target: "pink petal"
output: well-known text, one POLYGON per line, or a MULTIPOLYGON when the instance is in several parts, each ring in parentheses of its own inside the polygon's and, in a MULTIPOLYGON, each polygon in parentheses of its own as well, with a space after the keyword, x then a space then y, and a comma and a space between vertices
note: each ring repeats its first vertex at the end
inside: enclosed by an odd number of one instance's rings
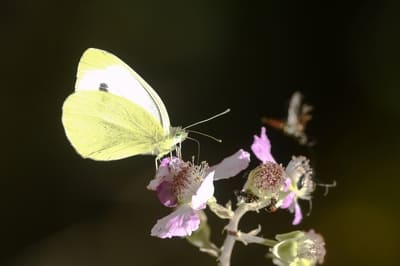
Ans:
POLYGON ((162 178, 157 178, 157 177, 152 180, 150 182, 147 186, 147 189, 150 190, 156 191, 157 189, 157 188, 163 180, 162 178))
POLYGON ((164 181, 157 187, 157 196, 160 201, 164 206, 169 207, 176 207, 177 205, 178 200, 174 192, 174 185, 172 182, 164 181))
POLYGON ((191 205, 194 210, 204 209, 208 200, 213 196, 214 192, 214 186, 213 184, 214 176, 215 171, 211 171, 205 178, 200 186, 196 192, 196 194, 192 196, 191 205))
POLYGON ((295 212, 294 221, 293 219, 292 225, 296 225, 300 223, 301 221, 303 216, 302 215, 301 209, 298 203, 296 201, 294 208, 294 214, 295 212))
POLYGON ((157 170, 155 178, 152 180, 150 182, 147 186, 147 189, 151 190, 156 191, 158 186, 167 179, 169 179, 167 177, 173 178, 172 177, 172 175, 171 170, 169 166, 170 158, 168 157, 162 160, 158 169, 157 170))
POLYGON ((171 161, 170 157, 166 157, 162 159, 160 163, 160 167, 163 167, 164 165, 164 167, 169 165, 170 161, 171 161))
POLYGON ((290 178, 286 178, 284 182, 284 187, 283 191, 286 192, 289 190, 291 184, 291 180, 290 178))
POLYGON ((254 140, 252 145, 251 148, 253 152, 259 160, 265 163, 268 161, 276 163, 276 162, 271 153, 271 145, 269 140, 266 134, 266 128, 262 126, 260 137, 256 135, 254 135, 254 140))
POLYGON ((187 205, 183 205, 177 209, 173 212, 167 216, 157 221, 156 225, 152 228, 151 232, 151 236, 156 236, 160 238, 182 237, 191 235, 191 233, 199 228, 200 219, 197 213, 187 205))
POLYGON ((241 149, 234 154, 228 157, 227 157, 218 164, 213 166, 209 168, 209 171, 215 171, 214 178, 214 180, 226 179, 235 176, 240 172, 248 167, 250 160, 250 154, 243 150, 241 149))
POLYGON ((295 202, 295 196, 296 196, 295 192, 291 192, 283 199, 282 206, 281 204, 280 208, 285 209, 291 207, 295 202))
POLYGON ((147 185, 147 189, 151 190, 156 191, 158 186, 163 182, 172 180, 174 175, 174 170, 179 169, 179 164, 183 162, 180 158, 174 157, 167 157, 163 159, 162 160, 157 170, 155 178, 147 185))

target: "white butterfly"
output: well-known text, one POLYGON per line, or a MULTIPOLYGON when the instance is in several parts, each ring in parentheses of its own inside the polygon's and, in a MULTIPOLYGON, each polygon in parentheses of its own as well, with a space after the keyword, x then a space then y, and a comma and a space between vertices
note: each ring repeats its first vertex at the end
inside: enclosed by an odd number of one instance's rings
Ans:
POLYGON ((171 127, 167 111, 162 101, 156 92, 133 70, 121 60, 112 54, 99 49, 89 48, 83 53, 78 66, 77 79, 75 87, 75 92, 66 99, 63 106, 62 121, 68 138, 75 149, 82 157, 97 160, 115 160, 141 154, 148 154, 155 155, 159 158, 176 148, 179 144, 187 138, 187 132, 179 127, 171 127))

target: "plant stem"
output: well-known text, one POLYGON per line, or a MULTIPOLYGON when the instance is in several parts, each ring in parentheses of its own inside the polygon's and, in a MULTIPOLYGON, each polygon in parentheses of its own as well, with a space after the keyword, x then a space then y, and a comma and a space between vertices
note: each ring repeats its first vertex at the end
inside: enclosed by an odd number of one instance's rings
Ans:
POLYGON ((279 242, 275 240, 272 240, 261 237, 258 237, 258 236, 246 233, 238 232, 238 236, 237 240, 243 242, 245 245, 250 244, 260 244, 265 246, 272 247, 279 242))
POLYGON ((264 203, 254 202, 253 203, 243 204, 239 205, 239 206, 235 211, 233 216, 228 224, 224 229, 228 232, 225 240, 223 245, 221 249, 221 253, 219 259, 220 266, 230 266, 230 261, 233 248, 236 241, 236 235, 235 235, 238 231, 238 225, 240 220, 245 213, 249 211, 256 211, 266 206, 268 204, 264 203))

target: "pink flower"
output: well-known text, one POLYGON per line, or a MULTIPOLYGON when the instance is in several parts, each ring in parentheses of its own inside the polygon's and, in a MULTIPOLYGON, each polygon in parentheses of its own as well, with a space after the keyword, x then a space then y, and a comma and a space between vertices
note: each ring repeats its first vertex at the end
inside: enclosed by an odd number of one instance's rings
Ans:
POLYGON ((158 220, 151 232, 151 236, 156 236, 161 238, 182 237, 191 235, 192 232, 198 229, 200 222, 198 211, 206 208, 207 202, 214 194, 214 188, 213 181, 231 177, 236 175, 248 166, 250 159, 250 154, 240 149, 239 151, 223 160, 220 164, 210 167, 205 161, 199 165, 189 162, 185 162, 176 157, 169 157, 162 160, 155 177, 146 188, 156 191, 159 199, 162 204, 167 207, 176 207, 175 211, 163 218, 158 220))
POLYGON ((312 170, 309 164, 309 160, 303 156, 293 157, 284 171, 282 167, 282 174, 271 153, 271 144, 267 136, 265 127, 262 126, 260 136, 255 135, 251 149, 256 156, 262 163, 262 165, 253 170, 249 175, 248 180, 244 186, 244 190, 253 194, 262 199, 266 199, 277 196, 275 191, 279 190, 278 202, 276 205, 283 209, 287 209, 295 215, 292 224, 296 225, 300 223, 303 217, 301 209, 297 199, 311 200, 311 194, 315 189, 315 184, 312 179, 312 170))
POLYGON ((301 209, 298 203, 298 199, 311 200, 311 194, 315 189, 316 185, 312 178, 312 170, 309 164, 309 161, 306 157, 302 156, 297 157, 293 156, 287 167, 285 172, 288 177, 285 181, 285 187, 284 191, 289 192, 283 200, 282 204, 280 207, 284 209, 287 209, 295 215, 292 224, 296 225, 300 223, 303 217, 301 209))
POLYGON ((185 203, 181 203, 177 209, 167 216, 157 221, 156 225, 152 228, 151 233, 152 236, 157 236, 161 238, 182 237, 190 235, 194 231, 198 230, 200 223, 200 217, 196 211, 203 209, 206 207, 207 200, 213 196, 214 191, 213 180, 214 173, 212 170, 205 178, 198 188, 196 192, 191 197, 190 202, 185 203))
POLYGON ((280 192, 285 180, 285 173, 283 168, 281 165, 277 164, 271 153, 271 144, 266 134, 266 128, 262 126, 260 136, 254 135, 254 140, 251 148, 256 157, 262 162, 261 164, 250 172, 242 191, 249 193, 263 201, 266 200, 270 201, 271 199, 276 197, 280 192))

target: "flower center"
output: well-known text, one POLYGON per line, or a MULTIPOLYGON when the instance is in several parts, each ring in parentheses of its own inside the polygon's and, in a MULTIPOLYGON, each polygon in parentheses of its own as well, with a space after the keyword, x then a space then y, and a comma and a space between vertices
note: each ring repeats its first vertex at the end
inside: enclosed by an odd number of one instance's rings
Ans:
POLYGON ((195 195, 199 187, 203 181, 206 174, 208 168, 208 164, 206 162, 202 162, 199 166, 191 162, 190 162, 180 164, 180 170, 175 173, 173 181, 174 192, 177 198, 179 203, 186 203, 190 202, 193 195, 195 195))
POLYGON ((187 173, 189 172, 189 166, 185 166, 184 168, 182 165, 180 171, 176 172, 173 179, 173 186, 175 195, 178 197, 178 201, 179 199, 179 197, 182 191, 183 190, 185 189, 188 179, 187 173))
POLYGON ((284 182, 284 170, 282 166, 278 164, 271 162, 267 162, 260 165, 251 172, 249 178, 253 178, 253 185, 263 194, 273 194, 278 192, 282 186, 284 182))

